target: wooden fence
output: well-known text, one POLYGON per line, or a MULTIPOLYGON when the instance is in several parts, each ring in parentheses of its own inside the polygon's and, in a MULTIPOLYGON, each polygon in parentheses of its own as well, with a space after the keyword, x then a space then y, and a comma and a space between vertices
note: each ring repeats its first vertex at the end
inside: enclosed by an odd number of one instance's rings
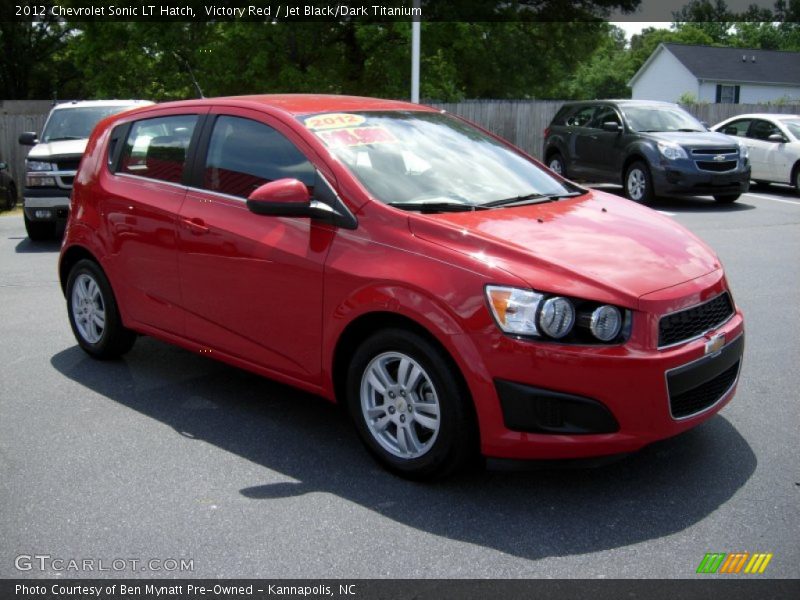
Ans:
MULTIPOLYGON (((477 100, 454 103, 426 103, 433 106, 464 117, 503 137, 538 158, 542 158, 545 129, 563 103, 562 101, 542 100, 477 100)), ((21 132, 30 131, 41 132, 45 119, 52 105, 51 101, 0 101, 0 160, 7 162, 20 192, 24 182, 24 160, 30 148, 18 145, 18 137, 21 132)), ((800 114, 800 105, 695 104, 683 107, 701 120, 712 125, 731 116, 752 112, 800 114)))

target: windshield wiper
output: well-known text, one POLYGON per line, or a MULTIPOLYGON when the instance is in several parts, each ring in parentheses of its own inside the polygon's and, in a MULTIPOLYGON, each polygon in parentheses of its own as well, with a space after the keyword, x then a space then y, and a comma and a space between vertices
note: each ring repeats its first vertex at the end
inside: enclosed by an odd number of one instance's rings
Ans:
POLYGON ((679 132, 703 132, 703 130, 694 129, 690 128, 681 128, 676 130, 679 132))
POLYGON ((50 138, 46 141, 50 142, 59 141, 74 140, 78 140, 85 139, 85 138, 77 136, 62 136, 64 137, 50 138))
POLYGON ((549 195, 537 193, 527 195, 501 199, 489 202, 482 205, 484 207, 508 207, 537 204, 551 202, 564 198, 581 196, 585 192, 576 191, 559 194, 551 194, 549 195))
POLYGON ((486 207, 479 205, 468 204, 457 202, 391 202, 387 205, 407 211, 417 211, 423 213, 456 212, 462 212, 482 210, 486 207))

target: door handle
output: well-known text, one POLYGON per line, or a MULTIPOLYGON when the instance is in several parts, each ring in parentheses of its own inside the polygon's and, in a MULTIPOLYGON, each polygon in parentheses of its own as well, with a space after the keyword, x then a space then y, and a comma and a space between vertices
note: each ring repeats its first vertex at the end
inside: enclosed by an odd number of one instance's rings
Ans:
POLYGON ((190 232, 197 235, 202 234, 209 233, 210 229, 205 223, 202 219, 198 218, 182 218, 181 220, 182 222, 190 232))

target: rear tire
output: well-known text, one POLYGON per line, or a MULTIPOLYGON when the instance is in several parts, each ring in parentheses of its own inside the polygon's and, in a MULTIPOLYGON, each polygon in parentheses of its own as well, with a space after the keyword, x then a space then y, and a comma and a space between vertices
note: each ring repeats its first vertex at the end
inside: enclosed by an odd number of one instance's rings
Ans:
POLYGON ((648 167, 643 161, 636 161, 629 166, 625 173, 623 183, 626 197, 635 202, 643 204, 649 204, 655 197, 653 189, 652 178, 648 167))
POLYGON ((55 239, 56 235, 56 223, 48 221, 35 221, 31 220, 24 214, 24 221, 27 234, 31 241, 45 241, 55 239))
POLYGON ((404 329, 387 329, 376 333, 361 344, 354 354, 347 373, 347 407, 362 441, 373 456, 387 469, 408 479, 427 480, 444 477, 466 467, 478 454, 477 431, 470 397, 454 367, 440 349, 424 337, 404 329))
POLYGON ((98 264, 90 260, 84 259, 77 262, 71 270, 66 284, 67 307, 70 324, 76 339, 81 348, 91 356, 98 359, 107 359, 116 358, 131 350, 137 335, 123 326, 114 295, 109 282, 98 264))
POLYGON ((740 194, 733 194, 731 195, 715 195, 714 198, 715 201, 721 204, 730 204, 734 202, 740 198, 740 194))
POLYGON ((11 211, 9 210, 13 210, 17 203, 17 194, 16 190, 13 186, 6 189, 6 198, 5 209, 11 211))

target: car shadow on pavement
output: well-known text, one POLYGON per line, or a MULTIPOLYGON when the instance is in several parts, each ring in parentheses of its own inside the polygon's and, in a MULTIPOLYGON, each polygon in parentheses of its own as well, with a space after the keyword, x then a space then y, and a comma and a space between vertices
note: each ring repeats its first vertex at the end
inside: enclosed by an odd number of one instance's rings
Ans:
MULTIPOLYGON (((673 534, 698 523, 730 499, 751 477, 758 461, 747 442, 725 418, 720 416, 681 436, 658 443, 613 464, 591 469, 555 468, 518 472, 479 470, 435 484, 418 484, 397 478, 376 465, 362 447, 343 411, 322 399, 148 338, 140 338, 132 351, 122 361, 94 362, 76 346, 55 354, 50 363, 65 376, 92 391, 171 427, 177 434, 209 444, 297 481, 272 483, 257 480, 237 493, 258 503, 314 492, 333 494, 407 526, 439 536, 476 544, 528 559, 586 553, 625 546, 673 534)), ((181 461, 181 457, 169 456, 164 460, 181 461)))
POLYGON ((60 251, 61 245, 61 240, 53 240, 32 242, 29 238, 25 237, 20 240, 15 247, 15 253, 56 253, 60 251))

